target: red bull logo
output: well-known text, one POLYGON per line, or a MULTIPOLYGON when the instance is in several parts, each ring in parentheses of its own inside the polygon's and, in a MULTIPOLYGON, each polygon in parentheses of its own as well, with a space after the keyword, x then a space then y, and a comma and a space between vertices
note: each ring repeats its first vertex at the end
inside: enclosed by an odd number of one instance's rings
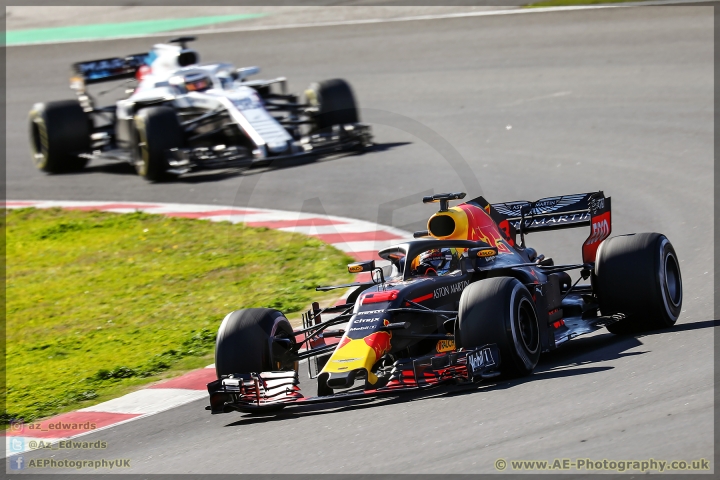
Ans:
POLYGON ((392 334, 389 332, 379 331, 381 332, 376 332, 364 338, 365 343, 374 351, 376 360, 380 359, 385 354, 390 351, 391 347, 391 340, 392 334))
POLYGON ((467 239, 475 241, 481 240, 492 246, 496 246, 501 253, 511 253, 503 241, 502 236, 494 222, 484 210, 469 204, 462 204, 457 207, 464 211, 467 216, 468 222, 468 232, 467 239))
MULTIPOLYGON (((368 381, 371 385, 377 383, 377 377, 372 371, 373 367, 381 357, 391 350, 391 340, 392 336, 391 332, 381 331, 376 331, 362 338, 356 339, 352 339, 346 336, 342 339, 326 364, 321 373, 340 373, 344 371, 353 370, 361 368, 367 371, 368 381)), ((384 320, 382 324, 389 325, 389 320, 384 320)))

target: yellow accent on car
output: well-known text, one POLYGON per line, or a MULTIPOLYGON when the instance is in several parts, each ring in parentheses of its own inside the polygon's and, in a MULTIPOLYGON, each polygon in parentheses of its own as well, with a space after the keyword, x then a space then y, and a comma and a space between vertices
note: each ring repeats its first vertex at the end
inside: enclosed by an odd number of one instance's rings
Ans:
POLYGON ((315 91, 311 89, 307 89, 304 93, 308 103, 314 106, 318 105, 318 103, 317 96, 315 91))
POLYGON ((427 223, 427 229, 431 236, 440 239, 468 239, 468 219, 466 213, 461 209, 457 207, 452 207, 443 212, 438 212, 431 216, 427 223), (452 224, 452 231, 448 230, 452 224))
POLYGON ((436 346, 436 351, 439 353, 451 351, 455 350, 455 343, 453 339, 448 339, 446 340, 439 340, 436 346))
MULTIPOLYGON (((343 337, 340 344, 343 346, 336 349, 320 373, 339 373, 351 370, 362 368, 367 371, 368 381, 371 384, 375 384, 379 378, 371 371, 374 364, 379 360, 376 356, 376 350, 366 343, 364 338, 358 339, 351 339, 343 345, 341 344, 346 339, 343 337)), ((373 333, 391 336, 390 332, 375 332, 373 333)))

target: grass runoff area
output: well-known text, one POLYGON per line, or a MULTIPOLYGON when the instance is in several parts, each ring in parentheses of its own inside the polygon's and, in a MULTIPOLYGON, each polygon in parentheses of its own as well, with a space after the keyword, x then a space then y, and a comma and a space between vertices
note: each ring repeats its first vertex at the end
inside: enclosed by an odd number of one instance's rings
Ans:
POLYGON ((245 307, 272 307, 289 314, 307 309, 313 300, 330 301, 332 294, 318 295, 315 286, 352 281, 345 266, 354 259, 312 237, 237 224, 211 222, 140 213, 122 214, 30 208, 6 211, 7 408, 2 419, 6 425, 13 417, 28 421, 87 406, 118 396, 140 385, 213 363, 215 333, 227 312, 245 307))

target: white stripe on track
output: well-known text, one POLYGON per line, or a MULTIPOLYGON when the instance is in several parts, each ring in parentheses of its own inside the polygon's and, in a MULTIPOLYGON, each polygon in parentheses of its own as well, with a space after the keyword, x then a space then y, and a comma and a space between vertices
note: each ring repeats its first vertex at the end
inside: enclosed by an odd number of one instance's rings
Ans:
POLYGON ((375 241, 368 241, 340 242, 331 244, 335 247, 345 252, 358 252, 377 251, 402 242, 402 240, 375 241))
POLYGON ((89 407, 78 410, 80 412, 97 412, 112 413, 135 414, 152 414, 201 399, 208 397, 208 392, 203 390, 197 390, 170 388, 146 388, 130 393, 118 398, 111 400, 89 407))
POLYGON ((384 231, 386 229, 378 230, 378 225, 368 222, 358 222, 360 221, 349 224, 339 224, 315 226, 297 226, 277 229, 279 230, 289 232, 299 233, 307 235, 316 235, 340 233, 361 233, 379 231, 384 231))

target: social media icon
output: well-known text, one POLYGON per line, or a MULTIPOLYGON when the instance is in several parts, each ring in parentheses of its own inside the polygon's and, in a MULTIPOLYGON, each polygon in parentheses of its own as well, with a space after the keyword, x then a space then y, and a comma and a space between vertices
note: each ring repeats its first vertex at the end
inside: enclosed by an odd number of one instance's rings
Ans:
POLYGON ((17 419, 13 419, 10 423, 10 430, 14 432, 19 432, 23 431, 24 427, 24 422, 21 420, 17 419))
POLYGON ((10 463, 10 468, 13 470, 20 470, 24 469, 24 457, 22 456, 16 456, 18 457, 13 457, 9 459, 10 463))
POLYGON ((25 442, 23 437, 9 437, 9 443, 8 448, 10 452, 20 452, 24 451, 25 447, 25 442))

